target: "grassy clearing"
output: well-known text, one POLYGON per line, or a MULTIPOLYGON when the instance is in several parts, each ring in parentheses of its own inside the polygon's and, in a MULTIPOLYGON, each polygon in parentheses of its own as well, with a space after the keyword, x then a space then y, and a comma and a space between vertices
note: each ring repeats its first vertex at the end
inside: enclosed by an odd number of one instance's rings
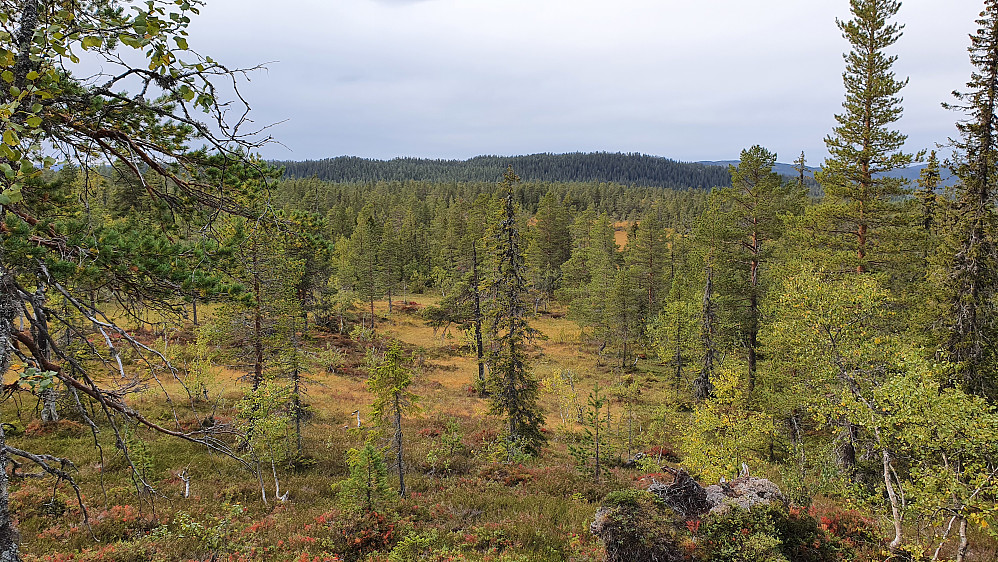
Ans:
MULTIPOLYGON (((1 405, 11 444, 75 460, 73 474, 84 494, 91 531, 84 524, 71 487, 43 479, 15 478, 12 487, 13 505, 23 537, 24 560, 147 560, 227 559, 236 560, 408 560, 415 556, 444 560, 599 560, 602 553, 586 531, 598 500, 609 490, 630 484, 638 475, 620 468, 597 486, 575 470, 565 444, 576 421, 563 424, 557 414, 558 397, 546 392, 541 401, 549 417, 551 444, 544 456, 525 465, 508 465, 497 446, 500 424, 488 414, 488 403, 472 390, 478 364, 457 329, 436 333, 414 314, 387 314, 387 303, 378 303, 380 337, 396 337, 414 349, 420 364, 413 389, 420 397, 421 410, 406 421, 408 482, 412 495, 403 501, 386 497, 377 510, 382 520, 359 515, 337 497, 337 483, 348 477, 345 450, 359 446, 370 436, 369 395, 364 382, 363 349, 352 349, 336 372, 310 372, 307 396, 315 415, 304 428, 305 453, 315 464, 304 468, 277 467, 282 492, 289 491, 288 502, 276 502, 270 465, 262 475, 269 503, 263 504, 258 477, 238 462, 139 427, 129 428, 132 450, 141 450, 147 467, 143 475, 156 491, 149 493, 138 487, 110 428, 102 426, 96 438, 65 397, 60 405, 64 420, 46 427, 37 422, 37 400, 23 393, 1 405), (363 427, 357 430, 354 410, 360 410, 363 427), (189 497, 185 497, 183 476, 189 479, 189 497)), ((233 407, 249 388, 245 368, 217 364, 211 375, 210 402, 197 402, 192 412, 180 383, 167 376, 130 397, 130 401, 156 423, 192 427, 211 416, 215 423, 236 423, 233 407), (173 397, 176 415, 164 399, 164 389, 173 397)), ((533 367, 538 377, 549 377, 561 369, 573 371, 582 395, 610 371, 594 368, 595 360, 580 344, 579 328, 556 313, 540 317, 534 324, 545 337, 537 342, 533 367)), ((168 330, 166 343, 160 334, 147 334, 148 342, 176 352, 191 338, 190 325, 184 330, 168 330)), ((345 344, 338 335, 313 331, 309 339, 315 347, 345 344)), ((425 306, 437 299, 421 295, 413 299, 425 306)), ((200 308, 202 318, 211 313, 209 306, 200 308)))
MULTIPOLYGON (((344 364, 309 373, 307 399, 314 416, 304 428, 304 463, 279 462, 275 467, 286 502, 274 499, 274 478, 268 463, 259 475, 238 461, 133 425, 127 433, 132 451, 140 451, 152 493, 138 486, 110 427, 102 426, 95 436, 64 395, 60 408, 64 420, 44 427, 38 420, 37 399, 22 392, 0 405, 11 445, 73 459, 72 475, 82 487, 91 529, 85 525, 71 486, 45 479, 15 477, 12 481, 12 506, 23 537, 22 550, 26 561, 91 560, 363 560, 371 562, 407 560, 558 561, 594 562, 603 558, 602 548, 587 531, 597 506, 608 491, 647 486, 654 474, 616 464, 597 482, 577 469, 569 448, 582 432, 577 410, 598 383, 610 397, 611 424, 605 435, 604 456, 618 463, 639 450, 663 460, 674 460, 679 430, 689 414, 687 380, 677 385, 671 369, 645 358, 630 370, 599 364, 583 333, 559 308, 545 311, 531 323, 542 334, 533 347, 531 368, 542 384, 541 400, 549 443, 540 458, 509 464, 501 442, 499 421, 488 414, 488 403, 473 390, 478 363, 459 330, 435 331, 415 313, 387 313, 387 303, 378 303, 379 321, 376 342, 397 337, 414 351, 419 365, 411 390, 420 397, 420 409, 404 421, 408 499, 391 494, 377 500, 373 513, 363 513, 340 495, 341 483, 350 475, 345 453, 373 436, 364 360, 365 346, 340 335, 313 329, 306 339, 313 348, 335 347, 344 351, 344 364), (189 496, 184 498, 185 478, 189 479, 189 496), (268 501, 261 499, 261 479, 268 501), (363 424, 357 429, 356 410, 363 424)), ((168 376, 129 397, 150 419, 167 427, 193 428, 202 423, 238 423, 234 406, 248 390, 247 368, 229 364, 223 353, 211 376, 209 401, 195 402, 193 411, 179 382, 168 376), (176 413, 164 399, 164 389, 173 397, 176 413)), ((169 341, 150 333, 147 340, 183 358, 184 342, 192 341, 191 327, 168 332, 169 341)), ((819 511, 849 522, 868 520, 827 501, 818 501, 819 511)), ((431 294, 414 297, 421 307, 437 302, 431 294)), ((779 483, 778 472, 759 469, 779 483)), ((388 485, 396 486, 394 472, 389 469, 388 485)))

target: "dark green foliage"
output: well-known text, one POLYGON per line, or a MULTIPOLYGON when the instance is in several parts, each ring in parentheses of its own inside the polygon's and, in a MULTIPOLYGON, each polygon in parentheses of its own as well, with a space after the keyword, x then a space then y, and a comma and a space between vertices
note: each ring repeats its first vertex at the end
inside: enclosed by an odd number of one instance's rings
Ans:
POLYGON ((585 472, 591 465, 595 482, 599 484, 601 477, 601 467, 607 460, 606 442, 610 426, 609 401, 605 394, 601 394, 601 389, 598 383, 588 397, 586 410, 582 414, 582 422, 584 429, 579 441, 576 445, 569 444, 569 451, 575 459, 577 467, 585 472), (604 406, 608 410, 603 414, 604 406))
POLYGON ((352 448, 347 451, 347 462, 349 469, 349 477, 336 485, 339 498, 347 510, 374 513, 381 508, 388 496, 389 492, 387 482, 387 468, 382 451, 370 443, 366 443, 361 448, 352 448))
POLYGON ((654 205, 644 213, 628 234, 628 239, 625 255, 625 260, 636 291, 641 295, 638 304, 638 311, 643 325, 660 311, 665 299, 671 277, 670 264, 672 257, 672 249, 669 244, 669 234, 666 230, 666 225, 663 220, 663 212, 660 205, 654 205))
POLYGON ((529 370, 526 346, 536 333, 527 322, 528 311, 524 301, 527 291, 522 244, 517 218, 518 213, 514 199, 514 186, 520 180, 510 168, 499 187, 499 200, 502 206, 490 227, 489 254, 492 270, 485 286, 485 292, 489 297, 487 315, 491 347, 488 357, 489 369, 488 389, 490 394, 492 412, 503 417, 507 425, 508 450, 511 456, 518 447, 531 454, 536 454, 546 439, 539 429, 544 420, 537 403, 539 390, 537 381, 529 370))
POLYGON ((862 271, 882 271, 903 261, 903 238, 899 239, 897 229, 906 225, 907 218, 899 213, 897 198, 905 194, 906 181, 888 174, 911 164, 914 158, 902 149, 907 136, 891 128, 902 116, 900 92, 908 80, 897 80, 892 69, 897 57, 885 53, 901 36, 901 26, 887 21, 897 14, 901 4, 895 0, 849 0, 853 19, 837 22, 852 50, 845 56, 846 68, 843 77, 846 93, 842 113, 835 115, 837 124, 825 140, 830 156, 816 176, 826 196, 816 215, 824 224, 818 228, 824 233, 819 243, 834 252, 823 261, 836 269, 862 271))
POLYGON ((399 496, 406 496, 402 416, 416 409, 415 402, 417 398, 409 389, 412 382, 412 354, 406 353, 399 340, 392 340, 383 354, 371 351, 368 357, 368 368, 370 376, 367 382, 368 389, 375 395, 372 414, 379 428, 390 439, 391 447, 396 453, 395 467, 399 478, 399 496), (391 428, 391 434, 386 430, 391 428))
POLYGON ((729 184, 722 167, 691 163, 682 163, 665 158, 629 153, 572 153, 568 154, 538 154, 512 157, 480 156, 466 161, 399 158, 388 161, 373 160, 355 157, 342 157, 300 162, 287 161, 274 164, 284 167, 288 178, 315 178, 335 182, 382 181, 487 182, 502 175, 507 168, 512 167, 520 171, 523 176, 546 182, 610 182, 636 186, 654 186, 678 189, 694 188, 705 189, 729 184))
POLYGON ((996 330, 995 298, 998 291, 998 216, 996 212, 995 163, 998 158, 998 117, 998 3, 988 0, 979 20, 977 33, 971 36, 970 56, 974 71, 964 93, 956 93, 957 103, 949 107, 965 112, 966 118, 957 124, 961 137, 955 144, 954 162, 950 164, 959 179, 948 204, 952 225, 940 251, 942 275, 936 276, 941 285, 945 318, 939 338, 950 359, 959 365, 958 381, 969 391, 998 400, 998 381, 994 375, 996 330))
POLYGON ((730 166, 733 187, 712 191, 707 211, 703 214, 694 234, 713 266, 719 311, 721 338, 733 342, 735 346, 745 350, 748 374, 747 382, 750 392, 754 388, 759 350, 758 338, 761 328, 761 304, 769 287, 776 243, 783 235, 788 216, 800 213, 803 209, 806 195, 798 182, 786 182, 773 171, 777 155, 757 145, 742 151, 738 167, 730 166))
POLYGON ((819 527, 814 517, 798 512, 788 513, 783 507, 770 504, 759 504, 748 510, 735 507, 721 514, 712 514, 706 517, 696 531, 699 559, 712 562, 833 562, 852 559, 853 553, 851 548, 819 527))
POLYGON ((555 291, 561 284, 561 265, 570 258, 570 239, 569 228, 570 218, 567 210, 552 190, 541 199, 531 228, 528 232, 529 241, 525 257, 530 277, 531 291, 535 301, 535 307, 553 297, 555 291))

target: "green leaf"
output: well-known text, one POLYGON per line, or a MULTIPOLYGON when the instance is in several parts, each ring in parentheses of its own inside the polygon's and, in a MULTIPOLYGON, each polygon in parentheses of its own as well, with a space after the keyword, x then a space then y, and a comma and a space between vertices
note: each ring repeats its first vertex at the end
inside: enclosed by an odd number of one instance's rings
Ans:
POLYGON ((42 118, 37 116, 32 116, 26 119, 26 124, 32 128, 36 128, 40 126, 42 122, 42 118))
POLYGON ((13 148, 4 143, 0 143, 0 155, 10 161, 19 160, 21 156, 20 151, 13 148))
POLYGON ((20 141, 16 133, 13 129, 6 129, 3 134, 3 142, 10 146, 17 146, 20 141))
POLYGON ((37 79, 40 75, 36 71, 32 70, 26 76, 27 79, 33 81, 37 79))
POLYGON ((102 39, 99 37, 91 36, 89 37, 85 37, 82 41, 82 45, 84 49, 88 49, 98 47, 100 47, 102 43, 102 39))
POLYGON ((19 186, 14 186, 16 187, 11 188, 4 192, 4 194, 7 198, 10 204, 16 204, 21 202, 23 198, 19 186))
POLYGON ((14 75, 12 71, 8 70, 0 74, 0 78, 4 81, 8 83, 12 83, 14 80, 14 75))
POLYGON ((180 49, 184 50, 188 50, 188 43, 186 39, 182 37, 174 37, 174 39, 180 49))

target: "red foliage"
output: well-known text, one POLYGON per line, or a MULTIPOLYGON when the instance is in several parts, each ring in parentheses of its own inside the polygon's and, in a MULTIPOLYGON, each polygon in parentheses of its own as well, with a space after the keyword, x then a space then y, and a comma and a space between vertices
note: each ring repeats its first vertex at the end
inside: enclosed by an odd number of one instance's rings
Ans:
POLYGON ((878 536, 876 522, 854 510, 848 510, 835 507, 828 509, 817 509, 812 507, 808 513, 819 521, 819 526, 829 533, 841 539, 847 544, 853 547, 875 544, 881 541, 878 536))

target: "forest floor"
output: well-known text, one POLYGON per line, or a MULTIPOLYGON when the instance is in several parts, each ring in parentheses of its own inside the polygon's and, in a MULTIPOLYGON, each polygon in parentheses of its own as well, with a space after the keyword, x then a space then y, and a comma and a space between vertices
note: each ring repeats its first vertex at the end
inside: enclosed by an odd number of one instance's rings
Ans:
MULTIPOLYGON (((86 523, 71 486, 48 479, 14 477, 11 488, 12 507, 21 535, 25 561, 96 560, 389 560, 560 561, 593 562, 604 559, 603 547, 588 530, 603 497, 610 491, 647 486, 660 470, 623 466, 630 454, 644 451, 660 465, 677 460, 678 413, 688 409, 686 392, 677 389, 671 375, 653 360, 640 358, 628 369, 600 364, 577 325, 558 310, 543 313, 531 323, 541 334, 531 352, 531 369, 541 383, 540 403, 547 420, 543 430, 550 441, 539 457, 511 460, 500 438, 501 424, 476 390, 477 362, 465 334, 453 327, 446 332, 429 327, 415 311, 436 302, 433 296, 417 295, 405 312, 388 313, 386 303, 378 303, 379 323, 367 342, 313 328, 306 339, 315 350, 336 347, 344 354, 340 364, 308 374, 307 399, 313 415, 303 429, 303 454, 291 448, 285 459, 256 473, 235 460, 122 421, 122 434, 150 489, 139 486, 110 428, 102 425, 96 437, 64 395, 59 406, 64 418, 55 424, 40 424, 36 397, 19 391, 1 405, 11 445, 70 459, 76 464, 69 472, 80 487, 87 512, 86 523), (404 418, 407 497, 399 499, 390 457, 386 493, 374 494, 368 510, 345 498, 341 483, 349 476, 347 450, 360 447, 370 438, 380 446, 388 441, 375 435, 365 365, 366 348, 382 346, 388 337, 402 340, 417 359, 412 388, 420 409, 404 418), (583 432, 578 413, 595 384, 609 390, 611 426, 605 445, 611 461, 598 482, 590 468, 579 468, 569 449, 583 432), (275 499, 278 484, 285 500, 275 499)), ((200 423, 238 423, 236 405, 249 390, 246 367, 221 358, 209 382, 209 399, 175 415, 156 385, 129 396, 132 404, 158 423, 195 427, 200 423)), ((191 326, 173 332, 168 347, 181 366, 190 359, 191 326)), ((179 385, 166 379, 164 388, 176 391, 179 385)))

